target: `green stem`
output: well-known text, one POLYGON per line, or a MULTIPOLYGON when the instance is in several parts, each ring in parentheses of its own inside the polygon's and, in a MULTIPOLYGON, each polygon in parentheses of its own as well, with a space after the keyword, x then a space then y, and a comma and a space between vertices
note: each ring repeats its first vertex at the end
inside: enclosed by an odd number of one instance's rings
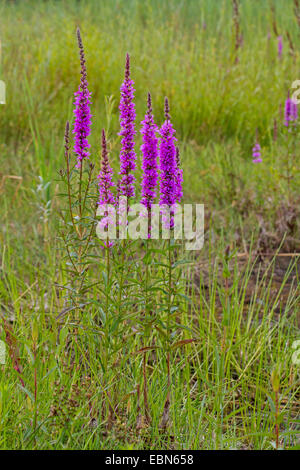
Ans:
POLYGON ((171 245, 171 241, 169 238, 168 243, 168 283, 167 318, 167 355, 166 359, 167 367, 167 395, 165 404, 164 409, 164 427, 166 427, 168 423, 169 418, 170 398, 171 381, 170 362, 170 327, 172 299, 172 268, 171 245))
POLYGON ((121 276, 119 288, 118 305, 118 310, 119 318, 121 317, 122 307, 121 309, 122 299, 122 295, 124 280, 124 272, 125 254, 125 240, 123 240, 122 243, 122 249, 121 268, 121 276))
POLYGON ((168 307, 167 314, 167 335, 168 341, 169 343, 170 325, 171 306, 172 302, 172 269, 171 248, 171 241, 169 238, 168 243, 168 302, 167 309, 168 307))
MULTIPOLYGON (((148 250, 149 246, 148 245, 149 241, 147 238, 146 243, 146 264, 145 269, 146 269, 145 292, 145 308, 146 320, 144 328, 144 346, 147 347, 147 328, 148 328, 147 324, 150 312, 149 297, 148 286, 149 288, 149 271, 148 254, 148 250)), ((144 400, 145 416, 147 423, 150 423, 150 416, 148 399, 147 378, 147 353, 145 350, 143 357, 143 382, 144 386, 143 388, 144 400)))
POLYGON ((70 167, 69 156, 69 152, 66 152, 66 156, 67 174, 67 185, 68 195, 69 211, 72 223, 75 233, 77 233, 77 228, 75 224, 72 206, 71 188, 70 175, 70 167))
MULTIPOLYGON (((109 287, 110 281, 110 254, 109 239, 107 239, 106 254, 106 266, 107 276, 106 295, 106 317, 105 321, 106 335, 106 341, 108 342, 109 329, 108 328, 109 322, 108 324, 109 312, 109 291, 110 285, 109 287)), ((107 364, 106 363, 105 366, 105 370, 107 366, 107 364)), ((108 349, 108 343, 107 345, 107 351, 108 349)), ((107 359, 106 357, 106 361, 107 363, 107 359)))
MULTIPOLYGON (((79 206, 79 213, 80 221, 81 223, 82 209, 82 203, 81 199, 82 187, 82 163, 81 161, 80 169, 79 186, 79 194, 78 198, 79 206)), ((81 235, 81 224, 79 228, 80 233, 81 235)))
POLYGON ((34 367, 34 427, 34 432, 36 432, 37 424, 37 367, 36 362, 37 358, 36 349, 36 343, 34 340, 33 347, 34 367))

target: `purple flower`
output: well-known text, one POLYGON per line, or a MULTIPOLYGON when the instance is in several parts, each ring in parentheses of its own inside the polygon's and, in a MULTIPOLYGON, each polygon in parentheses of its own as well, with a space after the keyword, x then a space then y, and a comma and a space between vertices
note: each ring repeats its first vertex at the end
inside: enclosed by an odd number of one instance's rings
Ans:
POLYGON ((298 108, 297 103, 295 103, 292 99, 291 102, 291 108, 292 118, 295 122, 298 118, 298 108))
POLYGON ((257 141, 252 150, 253 163, 260 163, 262 162, 261 155, 261 149, 260 145, 257 141))
MULTIPOLYGON (((178 197, 176 179, 177 172, 176 155, 176 150, 175 141, 178 140, 174 137, 175 131, 170 121, 168 98, 165 98, 165 117, 166 119, 159 132, 161 137, 159 150, 160 162, 160 205, 166 205, 169 207, 176 203, 178 197)), ((173 217, 171 217, 170 228, 173 224, 173 217)))
POLYGON ((294 102, 290 97, 289 93, 288 92, 288 96, 285 102, 284 122, 284 124, 287 128, 288 127, 290 122, 292 121, 296 121, 298 118, 298 110, 297 103, 294 102))
POLYGON ((111 204, 115 204, 115 199, 111 189, 114 185, 112 179, 113 171, 109 163, 108 155, 106 138, 104 129, 102 129, 102 163, 101 170, 98 176, 99 195, 99 199, 98 204, 101 205, 111 204))
POLYGON ((283 44, 283 40, 282 36, 278 36, 277 41, 278 39, 278 56, 280 60, 282 58, 283 44))
POLYGON ((136 169, 136 155, 134 149, 134 137, 136 133, 134 123, 136 115, 135 112, 135 106, 133 102, 134 95, 133 80, 130 79, 130 58, 128 54, 126 56, 125 79, 121 87, 121 98, 119 107, 120 113, 120 122, 121 130, 119 134, 122 138, 121 142, 120 163, 120 168, 121 182, 120 184, 121 194, 129 198, 135 196, 135 191, 134 184, 135 178, 131 172, 136 169))
POLYGON ((90 105, 91 103, 90 98, 91 94, 87 89, 88 84, 86 79, 87 75, 85 61, 84 51, 79 28, 77 28, 77 35, 80 54, 81 72, 81 78, 78 91, 74 93, 75 97, 74 108, 75 119, 73 132, 74 136, 74 152, 77 156, 77 168, 81 168, 82 160, 89 157, 88 148, 91 146, 88 142, 88 136, 90 135, 91 119, 90 105))
POLYGON ((182 186, 183 178, 183 171, 180 167, 180 156, 179 149, 180 148, 176 147, 176 166, 175 181, 176 201, 178 203, 180 203, 183 196, 182 186))
POLYGON ((288 96, 285 102, 284 119, 284 125, 288 127, 289 125, 289 123, 292 119, 292 102, 290 98, 289 93, 288 96))
POLYGON ((142 166, 143 171, 142 188, 142 197, 141 202, 149 211, 156 196, 156 189, 158 178, 158 166, 157 162, 158 152, 158 138, 155 136, 158 129, 154 121, 151 104, 151 96, 148 92, 148 109, 144 119, 141 123, 142 126, 141 131, 143 143, 141 149, 143 157, 142 166))

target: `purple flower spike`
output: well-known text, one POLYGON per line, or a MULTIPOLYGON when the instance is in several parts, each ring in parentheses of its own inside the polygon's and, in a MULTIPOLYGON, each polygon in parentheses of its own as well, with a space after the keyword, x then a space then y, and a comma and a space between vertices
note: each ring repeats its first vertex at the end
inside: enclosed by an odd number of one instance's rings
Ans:
POLYGON ((289 92, 285 104, 284 123, 285 126, 288 127, 290 122, 295 121, 298 119, 298 110, 297 103, 294 102, 290 97, 289 92))
POLYGON ((292 99, 291 102, 291 112, 293 121, 296 121, 298 118, 298 108, 297 103, 295 103, 292 99))
POLYGON ((261 155, 261 148, 259 143, 257 141, 252 150, 253 163, 260 163, 262 162, 261 155))
POLYGON ((156 195, 156 189, 158 178, 158 166, 157 162, 158 152, 158 138, 155 136, 158 129, 154 121, 152 112, 151 97, 150 93, 148 93, 148 109, 144 119, 141 123, 142 126, 141 131, 143 138, 143 143, 141 147, 143 158, 142 167, 143 171, 142 188, 142 197, 141 202, 149 211, 153 202, 154 202, 156 195))
POLYGON ((289 122, 292 121, 292 102, 290 98, 289 94, 288 92, 288 96, 285 102, 284 120, 284 124, 287 128, 289 126, 289 122))
MULTIPOLYGON (((171 206, 177 202, 177 190, 176 177, 177 173, 176 154, 176 150, 175 141, 178 140, 174 137, 175 131, 170 121, 168 98, 165 98, 165 117, 166 119, 160 130, 160 136, 161 136, 159 152, 160 158, 160 173, 161 177, 160 182, 160 205, 164 205, 171 206)), ((171 220, 170 227, 172 227, 173 223, 172 218, 171 220)))
POLYGON ((183 171, 180 167, 180 156, 179 149, 180 148, 176 147, 176 169, 175 184, 176 198, 176 202, 179 203, 180 203, 183 196, 182 186, 183 178, 183 171))
POLYGON ((283 38, 282 36, 278 36, 277 41, 278 39, 278 56, 280 60, 282 58, 283 44, 283 38))
POLYGON ((115 204, 115 199, 111 190, 114 185, 112 179, 113 171, 109 163, 108 155, 106 138, 104 129, 102 129, 102 163, 101 170, 98 176, 99 194, 99 200, 98 204, 101 205, 111 204, 115 204))
POLYGON ((77 28, 77 36, 80 55, 81 71, 81 78, 78 91, 74 93, 75 97, 74 108, 75 119, 73 132, 74 136, 74 152, 77 157, 77 168, 81 168, 82 160, 89 157, 88 147, 89 149, 90 145, 88 142, 88 136, 90 135, 91 119, 90 105, 91 103, 90 98, 91 94, 88 89, 86 66, 83 46, 79 28, 77 28))
POLYGON ((135 178, 131 172, 135 170, 136 166, 135 162, 136 160, 136 155, 134 149, 134 137, 136 133, 134 123, 136 115, 135 112, 135 106, 133 102, 135 89, 133 87, 134 82, 130 78, 130 58, 128 54, 126 56, 125 78, 121 88, 121 98, 119 107, 120 113, 120 122, 121 130, 119 134, 122 138, 121 142, 120 163, 120 169, 121 181, 120 186, 121 194, 129 198, 135 196, 135 191, 134 184, 135 178))

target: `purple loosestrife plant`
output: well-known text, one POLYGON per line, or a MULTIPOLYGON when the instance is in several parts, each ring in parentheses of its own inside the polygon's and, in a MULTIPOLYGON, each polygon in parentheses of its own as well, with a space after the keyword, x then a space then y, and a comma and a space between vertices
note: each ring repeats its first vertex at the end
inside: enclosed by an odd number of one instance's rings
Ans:
POLYGON ((294 102, 290 97, 289 93, 288 92, 288 96, 285 102, 284 120, 284 124, 287 128, 289 125, 289 123, 293 121, 293 122, 297 121, 298 117, 298 108, 297 103, 294 102))
POLYGON ((154 202, 156 195, 156 189, 158 178, 158 165, 157 161, 158 153, 158 139, 155 134, 158 130, 153 118, 150 93, 148 93, 148 109, 144 119, 141 123, 142 126, 141 131, 143 142, 141 149, 143 158, 142 165, 143 172, 142 187, 142 196, 141 203, 150 211, 152 203, 154 202))
MULTIPOLYGON (((143 177, 142 178, 142 196, 141 203, 146 207, 148 214, 148 239, 151 239, 151 207, 155 200, 156 196, 156 190, 158 179, 158 140, 156 133, 158 130, 157 126, 154 121, 152 110, 151 96, 148 92, 147 108, 147 112, 144 119, 141 123, 142 145, 141 144, 143 177)), ((145 418, 148 424, 150 421, 150 415, 148 399, 147 382, 147 369, 146 350, 143 356, 143 380, 144 386, 143 388, 144 396, 145 418)), ((148 290, 149 280, 149 266, 148 261, 145 263, 146 278, 145 285, 145 307, 147 316, 150 316, 152 308, 151 303, 151 297, 148 290)), ((149 325, 147 322, 144 332, 144 342, 146 345, 147 337, 147 332, 149 325)), ((146 259, 148 260, 148 241, 146 244, 146 259)))
POLYGON ((73 132, 74 136, 74 152, 77 157, 77 168, 81 168, 82 160, 89 157, 88 147, 89 149, 90 145, 88 142, 88 137, 90 133, 91 124, 90 99, 91 94, 88 90, 86 64, 83 46, 79 28, 77 28, 77 36, 80 55, 81 71, 81 78, 78 91, 74 93, 75 97, 75 110, 74 108, 75 119, 73 132))
POLYGON ((284 124, 287 128, 289 126, 289 122, 292 121, 292 101, 290 98, 289 94, 288 92, 288 96, 285 102, 284 117, 284 124))
MULTIPOLYGON (((160 205, 166 205, 170 207, 177 202, 177 191, 178 185, 176 181, 177 170, 176 157, 176 150, 175 141, 177 141, 174 135, 176 131, 173 127, 170 120, 168 99, 165 97, 165 120, 159 132, 161 137, 159 149, 160 165, 160 205)), ((171 218, 170 228, 173 224, 173 220, 171 218)))
POLYGON ((260 163, 262 162, 261 155, 261 149, 260 145, 257 140, 252 150, 253 163, 260 163))
POLYGON ((128 199, 135 196, 135 191, 134 184, 135 178, 132 173, 136 167, 136 155, 134 149, 134 137, 136 133, 134 123, 136 115, 134 101, 133 103, 135 89, 133 88, 134 82, 130 78, 130 59, 129 54, 126 55, 125 78, 121 88, 121 98, 119 107, 120 113, 120 122, 121 130, 119 134, 122 138, 121 142, 120 163, 120 169, 121 181, 120 185, 121 195, 126 196, 128 199))
MULTIPOLYGON (((172 125, 170 119, 168 98, 165 98, 165 121, 161 127, 160 132, 160 144, 159 148, 160 164, 160 205, 170 207, 177 202, 181 195, 181 175, 178 170, 179 154, 174 143, 178 140, 175 137, 175 130, 172 125), (176 154, 178 158, 176 162, 176 154)), ((172 250, 171 241, 169 237, 168 242, 168 266, 166 276, 166 284, 165 289, 167 294, 166 303, 167 318, 166 319, 166 337, 168 342, 170 342, 172 325, 171 324, 171 316, 174 290, 173 290, 172 267, 172 250)), ((163 429, 168 425, 171 393, 170 349, 168 344, 166 357, 167 369, 167 394, 160 425, 163 429)), ((167 216, 163 207, 162 209, 162 222, 168 230, 174 228, 174 212, 167 216)))

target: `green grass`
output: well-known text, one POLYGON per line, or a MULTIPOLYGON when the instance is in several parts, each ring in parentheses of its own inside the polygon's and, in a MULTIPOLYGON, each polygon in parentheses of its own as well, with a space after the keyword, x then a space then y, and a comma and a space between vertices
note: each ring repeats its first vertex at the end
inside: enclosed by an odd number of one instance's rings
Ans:
POLYGON ((0 449, 269 449, 275 446, 275 423, 278 412, 280 448, 295 448, 299 443, 299 367, 292 362, 293 342, 299 338, 299 299, 298 260, 280 270, 272 255, 258 269, 257 248, 264 252, 299 252, 299 149, 291 150, 292 141, 280 123, 279 110, 293 81, 298 79, 299 53, 296 47, 300 30, 293 12, 293 1, 276 0, 276 26, 284 38, 283 60, 278 60, 269 1, 242 1, 240 10, 243 45, 239 52, 239 62, 235 64, 231 1, 227 0, 112 1, 30 1, 0 2, 2 61, 0 76, 7 85, 7 104, 0 107, 0 226, 0 314, 5 319, 0 334, 7 345, 7 363, 0 366, 0 449), (126 51, 131 53, 133 77, 136 85, 137 123, 143 119, 147 90, 152 93, 156 122, 162 123, 164 95, 170 98, 172 120, 177 131, 184 174, 184 200, 205 203, 207 235, 203 251, 194 255, 182 253, 179 247, 171 256, 188 257, 189 264, 173 267, 174 307, 168 338, 156 328, 145 330, 145 293, 150 292, 156 327, 166 332, 167 253, 158 242, 148 272, 151 288, 145 283, 145 246, 135 242, 123 251, 127 265, 122 264, 117 249, 112 254, 110 280, 103 251, 96 242, 91 248, 90 269, 79 298, 82 307, 69 310, 77 280, 71 276, 65 249, 59 234, 59 210, 65 206, 59 195, 63 187, 58 172, 63 166, 63 137, 66 118, 72 119, 73 94, 79 83, 79 64, 75 30, 80 25, 87 57, 89 87, 93 94, 92 160, 99 170, 101 127, 108 129, 112 166, 118 169, 118 101, 126 51), (143 354, 137 353, 146 344, 158 347, 147 353, 148 394, 152 425, 140 424, 139 407, 144 418, 143 385, 143 354), (160 424, 167 393, 166 351, 171 344, 171 394, 170 417, 167 429, 162 430, 160 424), (262 165, 252 165, 251 153, 257 128, 262 146, 262 165), (296 50, 294 57, 290 56, 285 31, 289 31, 296 50), (274 371, 280 376, 279 409, 276 414, 276 383, 274 371), (279 122, 278 139, 273 142, 273 119, 279 122), (14 368, 15 358, 22 369, 21 375, 14 368), (189 339, 194 342, 175 346, 177 342, 189 339), (288 188, 288 168, 292 179, 288 188))
MULTIPOLYGON (((297 78, 298 48, 294 65, 290 59, 287 40, 284 41, 284 58, 282 62, 277 60, 277 40, 273 33, 268 41, 268 32, 272 32, 269 1, 257 2, 242 1, 241 12, 244 45, 240 53, 240 63, 234 68, 231 2, 227 0, 207 2, 165 1, 161 7, 154 1, 141 3, 131 0, 124 2, 113 1, 63 2, 37 2, 37 8, 31 8, 34 3, 25 1, 12 4, 3 2, 0 15, 6 19, 0 32, 3 45, 3 75, 7 85, 8 103, 1 115, 1 136, 14 141, 31 134, 30 122, 34 127, 36 138, 40 137, 47 150, 49 160, 49 126, 54 139, 61 136, 64 122, 71 113, 72 94, 78 85, 78 55, 74 45, 75 26, 80 25, 86 46, 90 87, 93 92, 93 110, 98 119, 94 129, 95 139, 104 115, 104 95, 118 96, 125 54, 128 50, 132 56, 133 72, 136 83, 136 100, 139 113, 144 113, 147 89, 152 91, 156 116, 162 117, 162 100, 165 95, 169 96, 174 119, 181 139, 194 139, 198 142, 207 142, 211 135, 221 138, 242 137, 245 145, 251 145, 257 126, 266 140, 274 118, 291 82, 297 78)), ((298 37, 298 28, 293 13, 293 1, 276 1, 278 29, 282 35, 288 29, 295 45, 298 37)), ((117 128, 117 108, 113 116, 113 127, 117 128)))

